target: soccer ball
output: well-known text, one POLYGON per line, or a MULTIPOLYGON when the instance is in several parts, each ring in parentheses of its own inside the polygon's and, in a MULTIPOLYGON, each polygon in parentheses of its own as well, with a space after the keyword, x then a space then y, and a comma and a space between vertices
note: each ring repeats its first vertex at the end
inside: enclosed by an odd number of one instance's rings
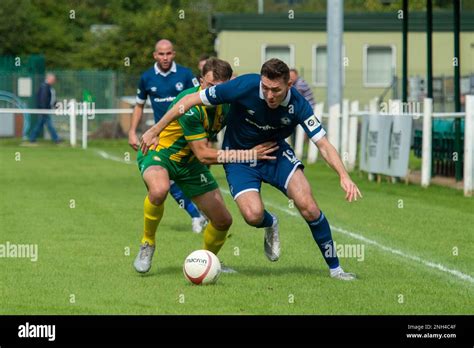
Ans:
POLYGON ((188 255, 185 260, 183 268, 183 272, 187 280, 192 283, 197 285, 214 284, 217 280, 221 272, 221 265, 219 260, 217 256, 211 252, 207 250, 197 250, 188 255))

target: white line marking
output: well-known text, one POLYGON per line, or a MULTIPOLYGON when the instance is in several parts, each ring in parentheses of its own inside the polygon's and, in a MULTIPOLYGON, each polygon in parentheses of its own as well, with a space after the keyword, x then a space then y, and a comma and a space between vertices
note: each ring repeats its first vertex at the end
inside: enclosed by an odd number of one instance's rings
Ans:
MULTIPOLYGON (((426 266, 455 276, 461 279, 469 282, 474 284, 474 277, 457 270, 449 268, 439 263, 434 262, 425 260, 417 256, 408 254, 400 250, 385 246, 374 240, 369 239, 360 234, 343 229, 343 228, 331 225, 331 229, 345 235, 361 241, 374 246, 382 250, 408 259, 422 264, 426 266)), ((300 215, 294 211, 280 206, 275 204, 263 201, 265 205, 279 210, 291 216, 295 217, 300 215)), ((223 193, 230 194, 228 190, 224 189, 220 189, 223 193)))
POLYGON ((331 226, 332 229, 338 232, 351 237, 372 245, 377 247, 387 252, 421 263, 426 266, 435 269, 451 274, 461 279, 469 282, 474 284, 474 278, 471 276, 454 269, 451 269, 441 264, 430 261, 425 260, 417 256, 408 254, 400 250, 385 246, 373 240, 367 238, 357 233, 351 232, 339 227, 331 226))
POLYGON ((114 160, 112 161, 120 162, 126 164, 132 164, 136 162, 134 161, 127 161, 119 157, 111 155, 104 151, 100 150, 94 150, 98 155, 105 159, 114 160))
MULTIPOLYGON (((452 275, 460 279, 468 282, 474 285, 474 277, 457 270, 449 268, 439 263, 425 260, 417 256, 408 254, 400 250, 385 246, 376 241, 367 238, 360 234, 346 230, 336 226, 330 226, 333 230, 376 247, 384 251, 422 264, 426 266, 452 275)), ((100 155, 103 158, 127 164, 132 164, 132 162, 124 160, 118 157, 110 155, 106 152, 101 150, 96 150, 96 153, 100 155)), ((295 217, 300 215, 294 211, 269 202, 264 202, 264 204, 279 210, 291 216, 295 217)), ((230 192, 226 189, 221 188, 220 190, 224 193, 230 195, 230 192)))

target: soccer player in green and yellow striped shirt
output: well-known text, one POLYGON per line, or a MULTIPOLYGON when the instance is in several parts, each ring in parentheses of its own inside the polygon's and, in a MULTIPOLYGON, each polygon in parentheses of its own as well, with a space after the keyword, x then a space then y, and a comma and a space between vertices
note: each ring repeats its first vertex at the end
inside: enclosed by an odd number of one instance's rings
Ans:
MULTIPOLYGON (((149 271, 155 248, 155 237, 156 231, 163 214, 165 200, 170 188, 170 180, 175 181, 183 191, 186 196, 192 199, 210 220, 204 231, 204 244, 203 249, 218 253, 225 241, 227 233, 232 223, 232 218, 224 203, 216 181, 206 165, 218 163, 227 163, 231 161, 251 161, 273 159, 269 154, 276 150, 275 143, 267 143, 261 144, 249 150, 217 150, 208 146, 208 140, 217 134, 225 125, 225 120, 229 105, 220 105, 215 107, 196 106, 187 111, 185 116, 167 126, 161 134, 158 143, 148 148, 141 147, 137 160, 140 172, 148 190, 144 203, 144 232, 139 253, 135 259, 134 266, 138 272, 144 273, 149 271)), ((201 88, 207 88, 226 81, 232 77, 232 69, 228 63, 216 58, 210 58, 203 67, 203 76, 200 81, 201 86, 186 90, 179 94, 170 107, 178 103, 181 98, 188 94, 197 92, 201 88)))

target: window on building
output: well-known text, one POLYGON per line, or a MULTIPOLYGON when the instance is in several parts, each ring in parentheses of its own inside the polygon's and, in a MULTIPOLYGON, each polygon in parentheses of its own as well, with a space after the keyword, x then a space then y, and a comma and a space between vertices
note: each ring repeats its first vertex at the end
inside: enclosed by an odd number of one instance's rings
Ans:
POLYGON ((263 55, 263 61, 262 63, 272 58, 277 58, 281 60, 287 64, 290 68, 294 66, 294 62, 293 51, 291 46, 275 46, 271 45, 273 46, 264 46, 263 55))
POLYGON ((322 45, 314 47, 314 55, 313 62, 314 60, 313 71, 313 84, 320 86, 325 86, 327 83, 327 47, 322 45))
MULTIPOLYGON (((312 73, 313 85, 318 86, 327 86, 327 56, 327 45, 313 45, 313 58, 312 73)), ((344 63, 346 55, 345 52, 345 47, 343 44, 342 51, 342 84, 345 85, 345 67, 344 63)))
POLYGON ((395 49, 391 46, 369 46, 365 46, 364 79, 365 86, 382 87, 387 87, 391 85, 395 68, 395 49))

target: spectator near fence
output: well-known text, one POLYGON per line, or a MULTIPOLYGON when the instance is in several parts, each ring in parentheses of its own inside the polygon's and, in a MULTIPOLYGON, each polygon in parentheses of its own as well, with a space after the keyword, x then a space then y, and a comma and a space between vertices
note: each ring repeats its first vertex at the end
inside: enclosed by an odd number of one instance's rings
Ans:
POLYGON ((299 76, 298 71, 295 69, 290 69, 290 80, 299 93, 308 101, 313 109, 314 111, 315 103, 314 96, 312 91, 308 84, 300 77, 299 76))
MULTIPOLYGON (((56 103, 56 97, 54 88, 52 87, 56 81, 56 77, 53 73, 48 73, 44 82, 41 84, 37 94, 37 107, 40 109, 53 109, 56 103)), ((30 140, 31 143, 35 143, 40 133, 46 125, 49 132, 54 143, 59 143, 61 140, 58 135, 53 125, 52 119, 50 114, 42 114, 39 119, 31 133, 30 140)))
MULTIPOLYGON (((290 80, 292 84, 301 95, 308 101, 314 111, 315 106, 315 102, 313 93, 311 89, 307 83, 301 77, 300 78, 297 70, 293 68, 294 69, 290 69, 290 80)), ((291 136, 291 140, 294 145, 296 141, 296 134, 294 131, 291 136)), ((305 137, 306 139, 306 134, 305 137)))

